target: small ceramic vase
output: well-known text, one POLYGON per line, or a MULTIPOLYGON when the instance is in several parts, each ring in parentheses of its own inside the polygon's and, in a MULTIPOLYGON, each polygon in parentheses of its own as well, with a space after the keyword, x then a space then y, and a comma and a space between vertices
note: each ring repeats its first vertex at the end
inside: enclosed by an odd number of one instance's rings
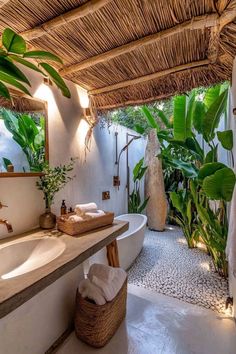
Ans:
POLYGON ((39 220, 39 224, 40 228, 45 229, 51 229, 55 227, 56 223, 56 215, 55 215, 51 212, 50 208, 47 208, 44 214, 40 215, 39 220))

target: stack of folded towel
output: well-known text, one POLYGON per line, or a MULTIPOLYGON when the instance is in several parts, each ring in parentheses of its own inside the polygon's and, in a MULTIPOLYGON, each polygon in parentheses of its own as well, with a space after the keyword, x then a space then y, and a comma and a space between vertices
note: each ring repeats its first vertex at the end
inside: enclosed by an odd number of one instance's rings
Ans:
POLYGON ((76 222, 85 220, 89 220, 89 219, 98 217, 106 214, 105 213, 105 212, 101 210, 98 210, 96 203, 90 202, 92 203, 82 204, 77 204, 75 207, 75 215, 71 215, 69 218, 70 221, 76 222))
POLYGON ((82 280, 79 285, 79 292, 83 298, 87 298, 93 301, 98 305, 104 305, 108 301, 112 301, 118 293, 121 288, 126 280, 127 274, 123 269, 119 268, 115 268, 101 264, 93 264, 90 268, 87 279, 82 280))

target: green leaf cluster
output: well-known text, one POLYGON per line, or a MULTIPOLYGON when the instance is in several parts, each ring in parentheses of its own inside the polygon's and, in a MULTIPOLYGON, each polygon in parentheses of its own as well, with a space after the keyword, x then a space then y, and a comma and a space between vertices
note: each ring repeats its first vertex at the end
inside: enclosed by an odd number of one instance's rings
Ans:
MULTIPOLYGON (((18 113, 2 108, 0 112, 0 117, 4 122, 5 126, 12 135, 12 139, 20 146, 26 157, 30 167, 30 171, 35 172, 39 172, 42 170, 42 166, 45 162, 45 118, 42 116, 38 117, 37 119, 29 114, 24 114, 18 113)), ((7 167, 6 162, 3 158, 5 168, 7 167)), ((24 169, 24 166, 21 167, 24 169)))
POLYGON ((142 201, 140 193, 140 183, 144 176, 147 170, 147 166, 143 166, 144 162, 144 158, 142 158, 135 166, 133 170, 133 179, 134 187, 132 192, 129 196, 128 211, 130 213, 142 213, 142 211, 146 208, 149 198, 147 198, 143 201, 142 201))
POLYGON ((30 69, 50 78, 59 89, 65 97, 71 98, 70 92, 64 81, 58 73, 47 61, 53 61, 61 64, 62 60, 54 54, 46 51, 27 51, 27 46, 25 40, 21 36, 17 34, 10 28, 6 28, 3 32, 2 37, 2 47, 0 51, 0 96, 9 99, 11 98, 8 87, 9 85, 14 87, 28 95, 30 95, 29 88, 31 85, 28 79, 22 71, 17 66, 18 63, 30 69), (36 65, 29 60, 36 59, 39 63, 36 65))

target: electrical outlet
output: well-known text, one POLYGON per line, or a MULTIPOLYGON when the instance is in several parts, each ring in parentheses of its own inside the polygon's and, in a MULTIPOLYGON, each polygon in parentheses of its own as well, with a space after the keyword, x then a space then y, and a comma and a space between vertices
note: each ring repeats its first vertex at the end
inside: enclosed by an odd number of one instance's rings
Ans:
POLYGON ((103 191, 102 194, 102 200, 109 200, 110 198, 110 191, 103 191))

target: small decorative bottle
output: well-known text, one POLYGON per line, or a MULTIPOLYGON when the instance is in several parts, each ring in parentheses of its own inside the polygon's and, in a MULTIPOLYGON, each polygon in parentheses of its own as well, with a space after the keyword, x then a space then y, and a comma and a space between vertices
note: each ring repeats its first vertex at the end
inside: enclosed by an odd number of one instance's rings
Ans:
POLYGON ((65 202, 65 200, 62 200, 61 211, 61 215, 65 215, 67 212, 67 208, 65 202))

